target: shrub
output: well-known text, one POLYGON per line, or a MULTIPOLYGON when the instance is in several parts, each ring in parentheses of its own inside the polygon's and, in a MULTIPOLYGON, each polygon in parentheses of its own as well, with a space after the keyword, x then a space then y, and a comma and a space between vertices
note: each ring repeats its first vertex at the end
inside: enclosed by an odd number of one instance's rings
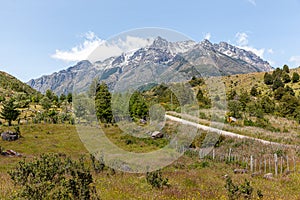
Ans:
POLYGON ((286 65, 283 66, 283 71, 287 73, 291 72, 290 71, 288 66, 286 65))
POLYGON ((280 78, 277 77, 274 81, 272 87, 273 91, 274 91, 280 87, 284 87, 284 83, 282 82, 280 78))
MULTIPOLYGON (((229 177, 227 177, 225 187, 227 191, 228 197, 230 200, 241 199, 241 198, 246 199, 253 199, 254 197, 253 193, 254 189, 251 185, 250 183, 251 182, 246 179, 245 179, 243 184, 238 185, 234 184, 231 178, 229 177)), ((260 199, 263 197, 261 190, 257 190, 257 194, 259 200, 260 199)))
POLYGON ((273 83, 273 78, 271 74, 265 73, 264 78, 264 83, 267 85, 272 85, 273 83))
POLYGON ((161 187, 165 186, 169 187, 168 180, 167 178, 163 178, 162 175, 161 171, 159 170, 151 172, 147 172, 146 177, 147 182, 154 188, 163 188, 161 187))
POLYGON ((14 170, 10 171, 9 173, 14 184, 18 185, 20 189, 15 194, 14 198, 19 199, 99 199, 96 193, 95 187, 91 186, 93 179, 91 174, 84 164, 83 157, 78 161, 74 161, 69 158, 63 159, 56 154, 44 154, 30 162, 20 161, 14 170))
POLYGON ((299 81, 299 74, 296 72, 294 72, 292 76, 292 82, 295 83, 299 81))
POLYGON ((284 82, 285 83, 289 83, 291 80, 290 76, 286 73, 284 73, 282 77, 282 78, 284 82))
POLYGON ((253 85, 250 91, 250 94, 253 96, 257 96, 258 94, 257 88, 254 86, 253 85))

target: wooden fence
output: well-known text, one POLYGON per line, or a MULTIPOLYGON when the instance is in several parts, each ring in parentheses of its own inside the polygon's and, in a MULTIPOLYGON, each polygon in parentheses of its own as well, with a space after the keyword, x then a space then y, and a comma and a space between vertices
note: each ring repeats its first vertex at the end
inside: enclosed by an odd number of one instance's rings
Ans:
POLYGON ((252 173, 271 173, 276 176, 281 174, 281 175, 293 172, 297 172, 297 157, 293 156, 273 154, 268 154, 261 156, 253 156, 255 155, 247 156, 242 156, 237 153, 233 153, 231 149, 224 153, 216 153, 215 148, 207 154, 203 151, 199 150, 199 155, 200 159, 207 159, 212 160, 216 162, 225 162, 233 165, 238 168, 242 169, 246 169, 248 171, 252 173))

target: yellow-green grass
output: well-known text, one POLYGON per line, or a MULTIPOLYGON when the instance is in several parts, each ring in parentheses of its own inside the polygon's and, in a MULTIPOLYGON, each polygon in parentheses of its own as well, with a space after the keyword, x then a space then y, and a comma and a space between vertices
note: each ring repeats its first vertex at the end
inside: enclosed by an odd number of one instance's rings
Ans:
MULTIPOLYGON (((299 173, 294 173, 286 177, 278 177, 271 181, 260 177, 252 178, 250 174, 238 175, 233 174, 233 170, 236 166, 226 164, 223 162, 216 162, 208 161, 208 166, 203 168, 202 161, 196 156, 192 156, 185 155, 171 165, 162 170, 163 176, 169 179, 170 187, 162 189, 153 189, 146 181, 146 174, 134 174, 118 172, 114 175, 107 171, 98 174, 94 174, 94 179, 97 190, 102 199, 227 199, 224 176, 226 174, 230 175, 235 183, 242 183, 245 177, 250 180, 252 185, 255 189, 260 189, 264 195, 264 199, 295 199, 299 198, 300 182, 300 177, 299 173)), ((6 149, 12 149, 25 155, 27 160, 42 153, 54 152, 55 153, 63 153, 76 159, 85 154, 88 159, 88 153, 78 136, 75 126, 64 124, 37 124, 33 125, 24 125, 20 126, 21 132, 23 136, 19 141, 9 142, 0 141, 0 146, 6 149)), ((16 189, 10 179, 6 172, 14 167, 22 158, 12 158, 0 156, 0 199, 7 199, 12 192, 16 189)), ((244 141, 233 140, 229 138, 222 143, 221 147, 216 149, 219 152, 225 152, 230 147, 241 155, 247 156, 251 153, 255 154, 270 153, 274 151, 267 146, 256 143, 243 144, 239 146, 236 144, 244 141), (263 150, 264 148, 270 151, 263 150)), ((161 143, 148 143, 138 139, 135 144, 126 145, 122 135, 117 127, 111 126, 106 129, 107 136, 119 146, 125 149, 139 152, 143 149, 146 151, 154 150, 160 147, 161 143)), ((168 125, 167 128, 171 130, 173 125, 168 125)), ((298 164, 297 169, 300 169, 298 164)))

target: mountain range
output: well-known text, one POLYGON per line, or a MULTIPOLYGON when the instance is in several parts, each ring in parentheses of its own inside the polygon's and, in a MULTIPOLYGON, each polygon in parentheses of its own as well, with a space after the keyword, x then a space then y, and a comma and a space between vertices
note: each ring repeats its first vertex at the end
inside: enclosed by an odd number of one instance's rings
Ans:
POLYGON ((187 80, 194 76, 213 76, 239 74, 255 72, 269 71, 273 69, 268 62, 253 53, 224 42, 217 44, 212 44, 208 39, 201 42, 188 41, 170 42, 158 36, 151 44, 142 48, 129 52, 125 52, 118 56, 113 56, 102 61, 98 61, 93 63, 87 60, 80 61, 75 65, 64 70, 49 75, 45 75, 39 78, 30 80, 27 84, 37 90, 44 93, 48 88, 58 94, 71 92, 75 89, 81 91, 86 90, 94 79, 96 78, 107 83, 111 89, 118 85, 128 84, 142 80, 143 84, 149 82, 153 79, 159 77, 164 74, 171 74, 168 76, 164 76, 164 81, 183 81, 179 77, 183 77, 187 80))

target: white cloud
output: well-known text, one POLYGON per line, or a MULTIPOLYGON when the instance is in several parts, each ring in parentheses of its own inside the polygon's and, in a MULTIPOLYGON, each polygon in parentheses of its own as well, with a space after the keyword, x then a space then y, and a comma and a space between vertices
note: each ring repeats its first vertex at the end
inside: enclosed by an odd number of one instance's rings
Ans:
POLYGON ((243 32, 238 32, 235 37, 236 37, 236 43, 239 48, 249 51, 253 52, 253 53, 262 58, 264 57, 265 50, 264 48, 260 49, 255 48, 249 45, 248 34, 243 32))
POLYGON ((273 49, 269 49, 266 51, 270 54, 274 54, 274 50, 273 49))
POLYGON ((210 40, 211 36, 211 33, 207 32, 209 33, 207 33, 204 35, 204 39, 210 40))
POLYGON ((297 66, 295 67, 300 66, 300 56, 292 56, 289 60, 289 62, 293 63, 297 66))
POLYGON ((55 54, 51 55, 51 57, 59 60, 68 61, 66 62, 78 61, 87 59, 87 58, 100 44, 104 42, 104 41, 100 39, 92 32, 86 32, 88 33, 84 34, 84 38, 85 38, 82 44, 77 45, 69 50, 55 50, 55 54))
POLYGON ((69 50, 63 51, 65 50, 56 50, 54 54, 50 57, 57 59, 65 61, 70 62, 85 60, 89 60, 93 62, 103 60, 112 56, 117 56, 125 52, 140 48, 149 45, 154 41, 151 39, 145 39, 131 36, 127 36, 123 39, 119 39, 112 41, 107 41, 99 39, 93 32, 87 32, 84 36, 84 40, 82 44, 77 45, 69 50))
POLYGON ((248 2, 255 6, 256 6, 256 0, 247 0, 248 2))
POLYGON ((246 33, 242 33, 238 32, 235 37, 236 37, 236 39, 237 45, 241 46, 245 46, 248 45, 248 35, 246 33))
POLYGON ((130 36, 126 36, 126 37, 121 39, 121 38, 113 40, 107 41, 98 46, 89 56, 88 58, 91 62, 95 62, 101 60, 114 56, 118 56, 125 52, 133 51, 138 49, 149 45, 153 43, 153 39, 147 39, 138 37, 130 36))

